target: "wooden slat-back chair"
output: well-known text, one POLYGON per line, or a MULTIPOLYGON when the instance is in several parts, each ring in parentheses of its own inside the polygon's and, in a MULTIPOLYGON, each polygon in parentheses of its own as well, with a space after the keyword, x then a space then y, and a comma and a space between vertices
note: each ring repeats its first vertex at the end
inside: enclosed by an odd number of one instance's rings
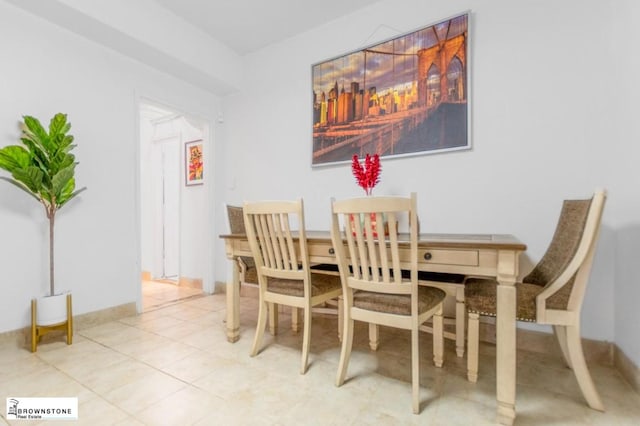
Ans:
POLYGON ((311 308, 339 296, 342 292, 340 277, 336 275, 313 273, 310 268, 304 221, 303 203, 300 199, 295 201, 272 201, 245 203, 243 208, 245 225, 248 239, 256 264, 259 287, 259 316, 251 356, 257 355, 261 347, 267 316, 268 304, 274 304, 274 311, 277 311, 277 305, 282 304, 303 309, 304 313, 302 356, 300 373, 304 374, 307 369, 311 330, 311 308), (297 224, 297 234, 293 229, 297 224))
POLYGON ((419 326, 433 317, 434 329, 433 338, 435 366, 441 367, 443 362, 443 333, 442 312, 445 293, 437 288, 418 285, 418 242, 416 204, 416 195, 412 193, 410 197, 367 197, 332 202, 332 239, 342 280, 344 303, 343 335, 341 353, 335 385, 341 386, 344 382, 352 348, 354 320, 362 321, 372 324, 411 330, 412 384, 412 398, 413 412, 418 413, 420 409, 419 392, 419 326), (403 219, 409 226, 410 242, 402 248, 398 238, 398 224, 403 219), (401 251, 408 250, 408 266, 403 258, 401 251), (384 218, 388 219, 388 236, 385 236, 384 218), (402 269, 410 270, 408 279, 403 278, 402 269))

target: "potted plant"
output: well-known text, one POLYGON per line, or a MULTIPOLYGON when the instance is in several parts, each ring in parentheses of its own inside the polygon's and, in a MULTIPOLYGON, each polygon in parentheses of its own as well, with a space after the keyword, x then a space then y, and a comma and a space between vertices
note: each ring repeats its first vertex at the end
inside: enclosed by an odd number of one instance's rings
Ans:
MULTIPOLYGON (((50 287, 48 297, 39 299, 36 325, 46 326, 65 322, 70 316, 70 298, 62 294, 56 294, 54 270, 54 226, 57 211, 87 188, 75 189, 75 157, 71 152, 76 145, 73 144, 74 137, 68 133, 71 126, 68 122, 66 114, 58 113, 50 121, 48 130, 43 127, 39 120, 31 116, 24 116, 21 144, 7 146, 0 149, 0 168, 10 173, 11 177, 0 176, 4 180, 21 189, 43 205, 46 216, 49 222, 49 271, 50 287)), ((32 317, 35 310, 35 303, 32 302, 32 317)), ((71 336, 67 336, 68 344, 71 336)))

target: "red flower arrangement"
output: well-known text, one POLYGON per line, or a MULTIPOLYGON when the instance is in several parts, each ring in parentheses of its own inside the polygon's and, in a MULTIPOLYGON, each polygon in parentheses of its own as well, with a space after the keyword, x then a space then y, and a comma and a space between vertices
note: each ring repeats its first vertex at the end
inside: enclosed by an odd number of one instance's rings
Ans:
POLYGON ((367 153, 363 163, 361 163, 357 154, 354 154, 352 160, 352 172, 356 179, 357 184, 364 189, 367 195, 372 195, 372 189, 379 183, 381 170, 380 159, 378 154, 371 155, 367 153))

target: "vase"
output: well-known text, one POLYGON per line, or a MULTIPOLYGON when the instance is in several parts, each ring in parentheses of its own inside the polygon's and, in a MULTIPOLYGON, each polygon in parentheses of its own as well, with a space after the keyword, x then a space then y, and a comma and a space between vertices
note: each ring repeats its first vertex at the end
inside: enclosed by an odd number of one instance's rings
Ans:
POLYGON ((68 317, 67 310, 67 294, 58 294, 56 295, 41 297, 37 299, 37 307, 36 324, 39 326, 47 326, 59 324, 66 322, 68 317))
MULTIPOLYGON (((378 238, 377 225, 377 221, 375 213, 370 213, 371 227, 373 236, 378 238)), ((356 232, 355 219, 354 214, 350 214, 349 218, 352 235, 356 236, 356 232)), ((383 216, 384 235, 387 236, 389 235, 389 231, 388 222, 384 213, 383 216)), ((363 235, 367 236, 366 235, 366 230, 364 226, 365 220, 364 213, 360 213, 360 225, 363 230, 363 235)))

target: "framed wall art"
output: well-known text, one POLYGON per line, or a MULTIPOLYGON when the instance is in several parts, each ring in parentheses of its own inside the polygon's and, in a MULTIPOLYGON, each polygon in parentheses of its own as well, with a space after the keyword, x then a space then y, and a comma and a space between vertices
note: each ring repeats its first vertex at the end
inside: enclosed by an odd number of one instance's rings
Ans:
POLYGON ((312 166, 349 162, 356 153, 360 158, 366 153, 376 153, 383 157, 400 157, 466 149, 470 148, 469 121, 468 12, 383 42, 312 65, 313 111, 312 166))
POLYGON ((204 183, 204 177, 203 173, 204 169, 203 156, 203 140, 196 140, 185 143, 185 182, 186 186, 199 185, 204 183))

